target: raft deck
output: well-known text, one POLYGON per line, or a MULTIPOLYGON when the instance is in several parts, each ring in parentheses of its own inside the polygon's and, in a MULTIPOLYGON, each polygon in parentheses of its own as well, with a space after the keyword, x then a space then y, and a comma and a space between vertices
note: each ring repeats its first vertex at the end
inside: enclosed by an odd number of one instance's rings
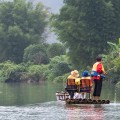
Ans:
POLYGON ((69 94, 66 92, 56 92, 56 98, 59 102, 59 99, 61 101, 65 101, 67 105, 68 104, 109 104, 110 102, 110 100, 100 100, 96 101, 98 100, 86 99, 80 99, 82 98, 78 99, 71 99, 69 98, 69 94))
POLYGON ((69 98, 65 100, 67 104, 109 104, 111 102, 108 100, 99 100, 85 99, 69 99, 69 98))

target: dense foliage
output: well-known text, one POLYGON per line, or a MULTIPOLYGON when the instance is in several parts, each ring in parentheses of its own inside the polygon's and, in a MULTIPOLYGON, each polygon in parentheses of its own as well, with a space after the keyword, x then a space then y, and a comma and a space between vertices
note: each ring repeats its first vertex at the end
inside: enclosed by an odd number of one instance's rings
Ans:
POLYGON ((35 45, 31 45, 26 48, 25 47, 23 59, 24 62, 28 62, 29 61, 34 63, 35 64, 47 64, 49 61, 49 59, 46 52, 46 45, 36 44, 38 45, 33 44, 35 45))
POLYGON ((16 64, 10 61, 5 61, 7 62, 0 63, 0 81, 9 82, 20 82, 24 81, 29 82, 37 82, 41 81, 48 80, 52 81, 55 80, 56 77, 65 76, 63 75, 71 71, 70 65, 68 64, 67 57, 64 55, 61 56, 57 56, 51 59, 49 64, 45 65, 44 64, 36 65, 30 62, 18 64, 16 64))
POLYGON ((12 81, 19 81, 20 79, 20 72, 22 72, 26 71, 24 66, 15 64, 15 63, 9 61, 5 61, 7 62, 0 63, 0 81, 7 81, 8 79, 11 80, 12 78, 12 81))
POLYGON ((116 82, 120 81, 120 73, 119 75, 120 71, 120 44, 117 44, 109 42, 108 43, 110 47, 109 51, 107 55, 103 55, 103 58, 105 59, 103 59, 105 67, 107 73, 107 77, 108 76, 110 77, 108 79, 113 83, 118 83, 116 82))
POLYGON ((56 56, 64 55, 66 53, 66 49, 65 48, 62 44, 58 43, 54 43, 50 45, 49 45, 47 49, 47 53, 50 59, 51 58, 52 58, 56 56))
POLYGON ((74 64, 77 66, 83 66, 90 65, 94 59, 95 59, 98 54, 104 53, 108 50, 108 46, 107 41, 117 43, 117 41, 120 35, 120 30, 119 26, 120 22, 120 14, 119 16, 120 11, 120 7, 119 0, 64 0, 64 5, 61 10, 60 14, 52 16, 52 24, 55 28, 55 31, 58 35, 61 42, 66 44, 66 45, 69 50, 69 56, 74 64))
POLYGON ((34 7, 32 3, 25 1, 27 0, 15 0, 11 1, 4 1, 0 2, 0 61, 10 60, 15 62, 18 63, 22 62, 22 61, 24 50, 28 45, 32 44, 41 43, 43 42, 42 35, 46 26, 47 22, 47 12, 44 7, 41 3, 39 3, 35 6, 34 7))
POLYGON ((60 14, 52 16, 51 22, 54 29, 59 38, 60 43, 47 44, 43 35, 48 22, 48 12, 42 4, 40 3, 34 6, 33 4, 24 0, 14 0, 12 1, 1 1, 0 4, 0 81, 9 82, 19 82, 23 81, 32 82, 38 82, 42 80, 58 81, 62 81, 66 80, 68 75, 70 74, 71 70, 76 69, 80 72, 84 71, 86 69, 91 71, 92 63, 95 62, 95 59, 98 54, 102 54, 104 58, 104 63, 107 74, 112 83, 116 83, 120 84, 118 81, 120 81, 120 44, 116 44, 120 35, 120 1, 118 0, 64 0, 64 5, 60 11, 60 14))
POLYGON ((45 70, 46 78, 48 80, 54 80, 56 77, 61 76, 71 71, 71 66, 68 64, 69 60, 68 62, 68 57, 64 55, 60 55, 62 56, 57 56, 53 58, 51 58, 49 65, 47 70, 45 70))

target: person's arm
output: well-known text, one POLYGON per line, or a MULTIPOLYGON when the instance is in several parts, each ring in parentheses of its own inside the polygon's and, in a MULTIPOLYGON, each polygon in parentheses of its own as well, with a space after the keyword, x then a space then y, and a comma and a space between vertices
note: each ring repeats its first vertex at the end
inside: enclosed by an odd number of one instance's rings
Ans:
POLYGON ((107 74, 104 68, 104 67, 102 63, 102 68, 103 74, 107 74))

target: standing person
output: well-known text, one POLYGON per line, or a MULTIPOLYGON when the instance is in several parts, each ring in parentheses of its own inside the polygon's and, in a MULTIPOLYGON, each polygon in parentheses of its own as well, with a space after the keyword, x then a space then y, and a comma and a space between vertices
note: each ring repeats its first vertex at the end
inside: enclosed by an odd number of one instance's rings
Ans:
POLYGON ((96 63, 93 64, 92 72, 91 76, 92 75, 94 82, 94 86, 93 99, 98 100, 100 99, 100 96, 102 88, 102 83, 104 76, 105 78, 104 74, 106 74, 106 73, 103 66, 102 61, 102 57, 98 56, 96 59, 96 63))

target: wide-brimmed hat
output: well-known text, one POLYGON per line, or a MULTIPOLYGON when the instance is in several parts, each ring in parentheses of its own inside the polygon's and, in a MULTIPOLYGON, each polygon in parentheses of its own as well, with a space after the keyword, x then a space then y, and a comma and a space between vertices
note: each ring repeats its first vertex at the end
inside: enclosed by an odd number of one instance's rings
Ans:
POLYGON ((79 72, 77 70, 73 70, 72 72, 71 70, 71 75, 77 77, 79 77, 79 72))

